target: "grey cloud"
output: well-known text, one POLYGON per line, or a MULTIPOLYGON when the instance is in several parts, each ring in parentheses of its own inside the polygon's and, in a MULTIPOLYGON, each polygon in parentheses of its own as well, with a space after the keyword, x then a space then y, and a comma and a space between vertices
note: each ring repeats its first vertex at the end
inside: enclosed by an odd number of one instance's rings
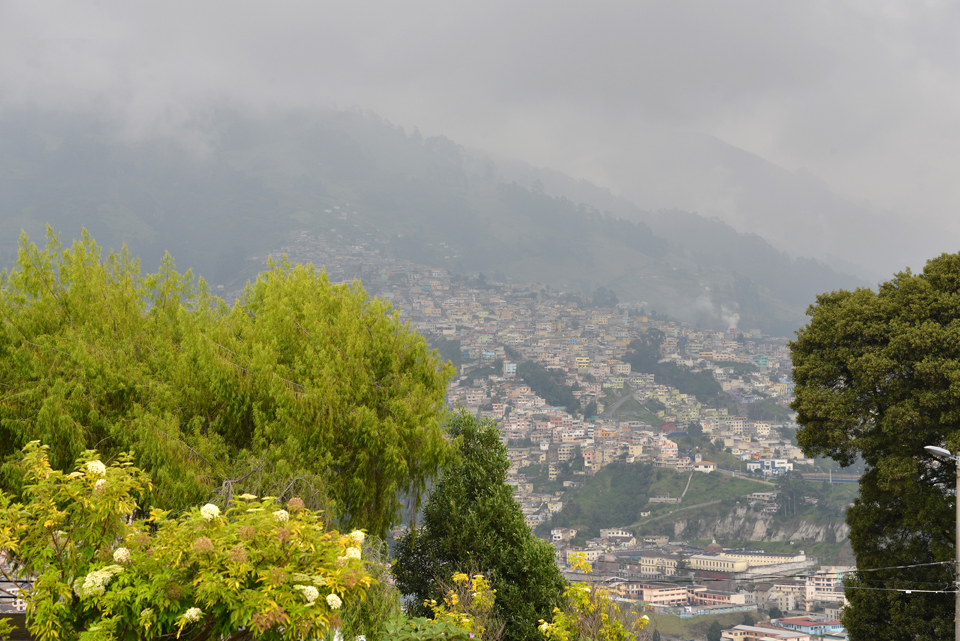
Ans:
POLYGON ((712 136, 795 171, 804 168, 844 196, 872 208, 933 221, 957 231, 952 215, 960 206, 960 187, 952 174, 960 152, 960 53, 955 36, 960 22, 960 4, 931 2, 771 2, 764 0, 725 2, 421 2, 372 2, 196 2, 133 3, 9 2, 0 4, 0 107, 21 105, 92 110, 123 121, 130 136, 176 133, 189 139, 190 124, 224 106, 259 111, 355 105, 427 134, 444 134, 464 144, 595 180, 648 206, 693 206, 737 222, 735 190, 724 175, 732 169, 683 155, 698 151, 704 136, 712 136))

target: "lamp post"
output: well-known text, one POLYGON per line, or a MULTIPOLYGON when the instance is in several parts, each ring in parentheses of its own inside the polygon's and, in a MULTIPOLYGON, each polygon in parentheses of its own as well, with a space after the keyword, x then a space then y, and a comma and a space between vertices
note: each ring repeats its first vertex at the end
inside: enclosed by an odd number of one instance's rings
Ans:
POLYGON ((960 456, 955 455, 945 448, 934 446, 924 446, 926 450, 939 458, 953 461, 957 467, 957 481, 955 485, 956 512, 955 575, 954 585, 955 591, 955 637, 956 641, 960 641, 960 579, 960 534, 960 456))

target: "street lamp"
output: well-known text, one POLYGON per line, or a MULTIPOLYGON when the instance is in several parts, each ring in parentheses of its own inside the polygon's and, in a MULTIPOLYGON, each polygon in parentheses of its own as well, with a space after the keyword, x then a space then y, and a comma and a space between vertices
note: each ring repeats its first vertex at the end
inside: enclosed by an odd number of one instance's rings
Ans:
MULTIPOLYGON (((955 586, 955 637, 956 641, 960 641, 960 581, 957 580, 960 575, 960 491, 955 491, 956 506, 956 535, 955 554, 956 558, 954 588, 955 586)), ((957 466, 957 483, 960 483, 960 456, 955 455, 947 449, 936 446, 926 446, 923 448, 937 457, 955 462, 957 466)), ((960 488, 957 487, 955 482, 955 490, 960 488)))

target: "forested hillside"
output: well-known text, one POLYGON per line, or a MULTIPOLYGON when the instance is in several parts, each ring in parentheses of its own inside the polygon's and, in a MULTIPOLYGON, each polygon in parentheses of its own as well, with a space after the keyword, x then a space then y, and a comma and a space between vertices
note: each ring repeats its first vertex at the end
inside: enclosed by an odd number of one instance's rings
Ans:
POLYGON ((427 138, 360 113, 333 112, 256 121, 226 113, 213 123, 199 124, 187 142, 154 139, 130 143, 100 119, 7 113, 0 122, 0 260, 10 265, 21 228, 38 238, 47 222, 70 239, 86 226, 107 248, 118 249, 124 242, 151 269, 168 249, 181 269, 192 268, 214 284, 235 285, 248 278, 248 258, 276 249, 291 230, 304 229, 337 235, 345 243, 362 241, 393 255, 461 273, 483 272, 593 295, 601 286, 615 293, 621 302, 644 302, 647 309, 722 328, 738 317, 741 325, 783 335, 800 326, 805 309, 817 293, 861 284, 814 261, 790 258, 755 235, 738 233, 723 223, 686 212, 647 212, 625 220, 594 207, 502 181, 495 162, 471 155, 445 137, 427 138))

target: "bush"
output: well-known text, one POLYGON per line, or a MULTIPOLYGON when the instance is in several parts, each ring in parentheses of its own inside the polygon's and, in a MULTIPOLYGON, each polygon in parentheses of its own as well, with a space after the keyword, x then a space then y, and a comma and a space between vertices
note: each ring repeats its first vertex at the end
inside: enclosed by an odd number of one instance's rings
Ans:
POLYGON ((123 455, 111 467, 102 464, 94 451, 84 452, 71 474, 51 469, 46 448, 33 441, 24 451, 21 468, 25 481, 22 503, 0 494, 0 548, 7 551, 16 574, 34 577, 33 589, 26 596, 28 629, 36 641, 111 641, 116 639, 169 636, 236 641, 254 634, 261 638, 296 640, 323 636, 328 629, 339 627, 344 605, 362 599, 374 582, 362 560, 363 532, 342 536, 326 527, 320 514, 304 508, 302 500, 292 498, 284 509, 270 497, 238 496, 223 512, 212 503, 174 515, 156 510, 139 519, 137 499, 149 491, 150 480, 123 455))

